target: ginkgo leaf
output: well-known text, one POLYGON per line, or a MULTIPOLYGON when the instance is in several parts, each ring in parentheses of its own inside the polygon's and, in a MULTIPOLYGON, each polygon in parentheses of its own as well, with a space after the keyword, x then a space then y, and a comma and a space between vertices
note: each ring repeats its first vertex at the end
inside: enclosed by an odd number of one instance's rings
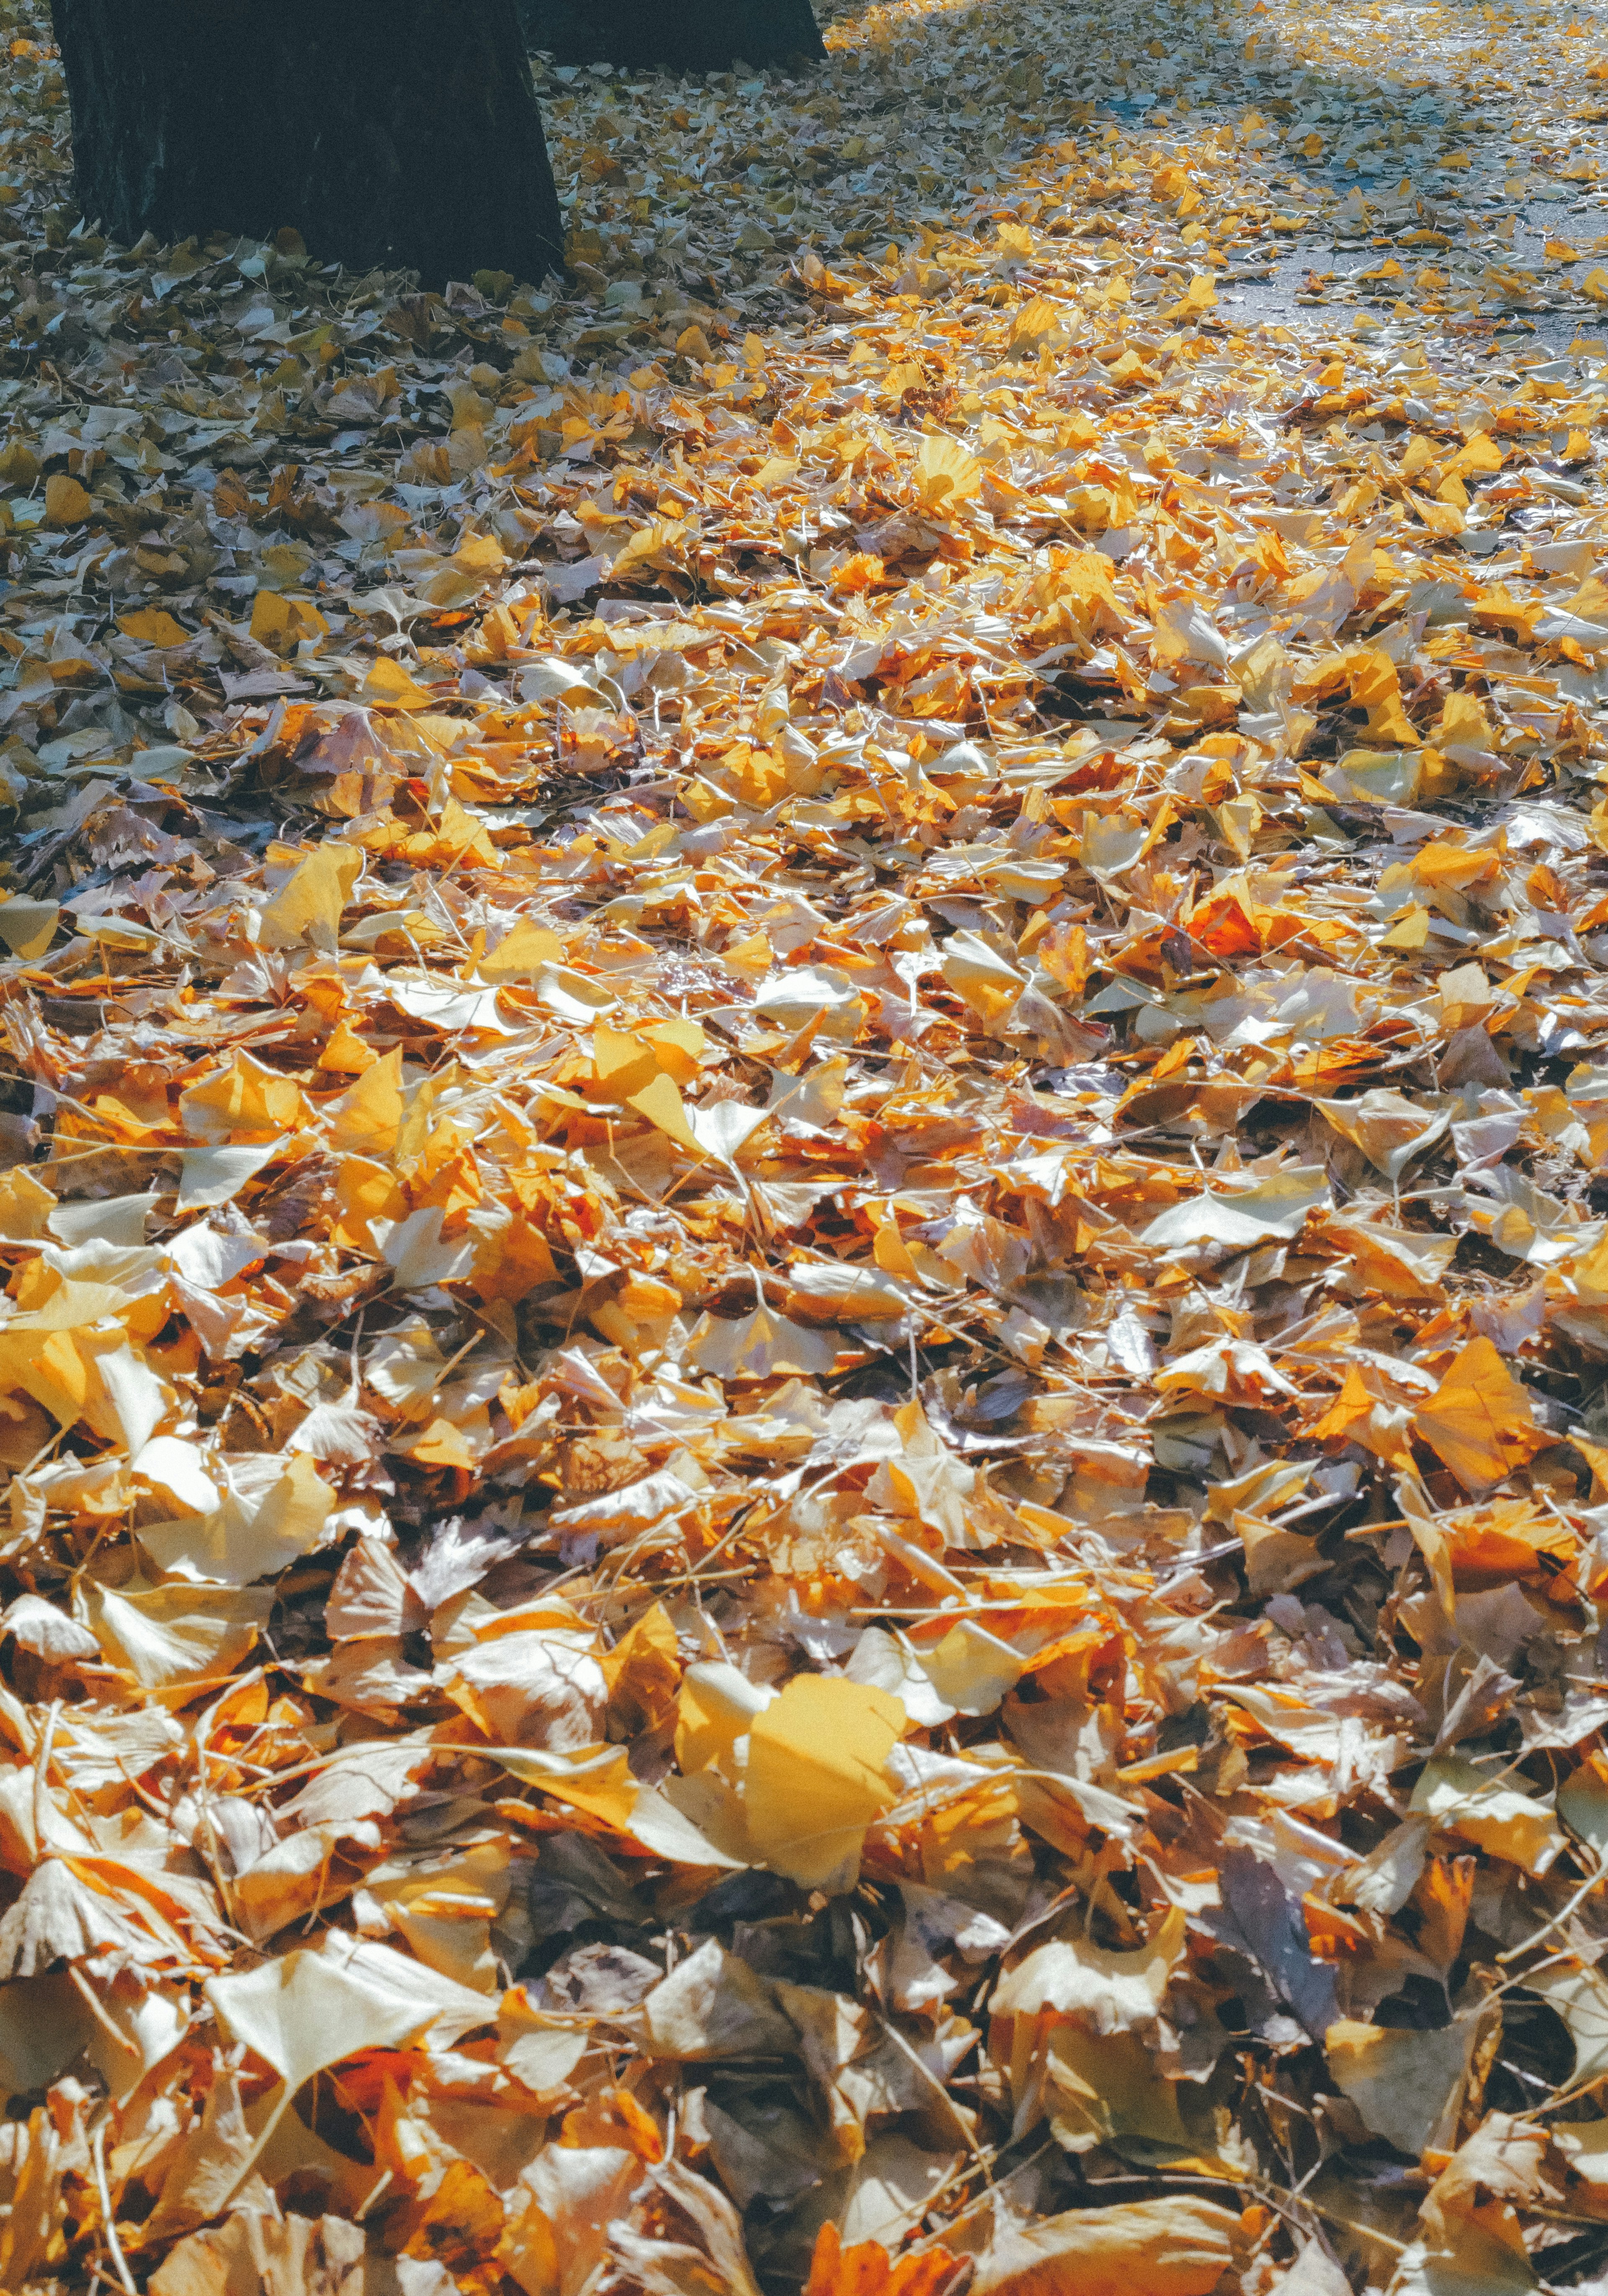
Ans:
POLYGON ((160 1570, 199 1586, 244 1587, 281 1571, 318 1544, 336 1503, 335 1491, 320 1476, 312 1456, 299 1452, 282 1464, 271 1458, 225 1470, 222 1492, 207 1478, 212 1502, 204 1499, 198 1464, 186 1470, 193 1479, 183 1490, 165 1484, 181 1502, 196 1501, 196 1513, 185 1518, 141 1525, 139 1541, 160 1570))
POLYGON ((940 431, 931 431, 923 439, 915 464, 914 477, 918 498, 923 508, 943 515, 980 490, 983 473, 981 463, 952 438, 940 431))
POLYGON ((973 933, 960 932, 947 942, 942 963, 943 977, 980 1018, 990 1025, 1005 1017, 1018 1000, 1025 984, 1021 974, 973 933))
POLYGON ((394 1285, 400 1292, 421 1292, 465 1275, 472 1264, 472 1248, 465 1242, 445 1242, 441 1236, 443 1213, 439 1207, 423 1207, 396 1222, 379 1221, 373 1224, 374 1237, 391 1271, 394 1285))
POLYGON ((457 1986, 388 1947, 333 1932, 319 1949, 292 1951, 242 1973, 214 1976, 203 1989, 226 2033, 248 2046, 279 2073, 291 2092, 324 2068, 366 2050, 391 2048, 429 2030, 454 2039, 487 2020, 485 1997, 457 1986))
POLYGON ((200 1085, 192 1086, 180 1096, 179 1108, 186 1130, 193 1136, 217 1144, 241 1140, 265 1142, 294 1129, 302 1119, 305 1105, 297 1083, 257 1062, 246 1052, 237 1050, 231 1063, 200 1085))
POLYGON ((1180 2112, 1180 2095, 1185 2085, 1167 2079, 1158 2068, 1153 2049, 1131 2033, 1096 2035, 1068 2024, 1055 2030, 1047 2047, 1046 2093, 1052 2133, 1064 2150, 1077 2154, 1104 2144, 1137 2164, 1177 2167, 1206 2148, 1192 2136, 1180 2112))
POLYGON ((1576 1838, 1587 1844, 1600 1862, 1608 1861, 1608 1764, 1600 1753, 1593 1753, 1557 1788, 1556 1803, 1557 1814, 1576 1838))
POLYGON ((1444 1134, 1450 1119, 1449 1111, 1427 1109, 1399 1093, 1376 1087, 1350 1101, 1317 1103, 1330 1127, 1354 1144, 1389 1180, 1396 1181, 1412 1159, 1430 1149, 1444 1134))
POLYGON ((1439 1756, 1426 1764, 1413 1791, 1410 1808, 1533 1874, 1545 1873, 1565 1844, 1548 1807, 1500 1779, 1489 1777, 1460 1757, 1439 1756))
POLYGON ((1433 1397, 1414 1414, 1414 1429, 1445 1463, 1466 1490, 1477 1495, 1488 1490, 1554 1439, 1535 1423, 1530 1400, 1523 1386, 1513 1378, 1490 1340, 1481 1335, 1470 1341, 1456 1357, 1433 1397))
POLYGON ((479 962, 481 977, 491 981, 532 978, 543 964, 562 963, 565 954, 564 944, 556 933, 527 921, 521 921, 479 962))
POLYGON ((62 914, 58 904, 14 895, 0 902, 0 939, 13 956, 29 960, 42 955, 52 942, 62 914))
POLYGON ((400 1053, 393 1050, 369 1068, 344 1096, 328 1120, 331 1148, 349 1153, 369 1156, 386 1154, 395 1146, 403 1111, 401 1089, 402 1063, 400 1053))
POLYGON ((215 1208, 232 1201, 286 1145, 283 1137, 238 1146, 220 1145, 185 1152, 175 1210, 180 1212, 215 1208))
POLYGON ((59 472, 46 481, 45 499, 46 518, 53 527, 70 527, 82 523, 89 515, 93 505, 89 495, 78 480, 59 472))
POLYGON ((677 1086, 669 1076, 659 1071, 648 1082, 626 1095, 626 1105, 645 1118, 660 1131, 700 1160, 705 1152, 689 1120, 686 1106, 677 1086))
POLYGON ((92 1241, 116 1246, 144 1244, 147 1218, 157 1200, 153 1193, 142 1193, 59 1204, 48 1213, 45 1223, 53 1237, 70 1249, 92 1241))
POLYGON ((258 927, 258 946, 270 949, 287 948, 306 937, 322 948, 332 951, 338 944, 340 921, 363 867, 363 854, 357 848, 327 839, 298 862, 287 883, 262 912, 258 927))
POLYGON ((1575 2062, 1571 2084, 1587 2085, 1608 2074, 1608 1981, 1596 1967, 1569 1961, 1543 1967, 1527 1980, 1563 2021, 1575 2050, 1575 2062))
POLYGON ((156 608, 144 608, 119 617, 118 627, 142 644, 167 648, 187 643, 192 634, 169 613, 156 608))
POLYGON ((143 1455, 149 1439, 168 1411, 169 1398, 164 1385, 143 1357, 127 1343, 117 1348, 95 1352, 94 1369, 112 1418, 131 1456, 143 1455))
POLYGON ((48 1221, 59 1200, 25 1168, 19 1168, 0 1179, 0 1238, 13 1242, 41 1241, 49 1232, 48 1221))
POLYGON ((362 691, 364 701, 410 710, 429 709, 433 697, 392 658, 377 656, 365 676, 362 691))
POLYGON ((1148 1944, 1131 1953, 1113 1953, 1082 1938, 1038 1946, 998 1986, 990 2003, 991 2013, 1037 2016, 1047 2009, 1079 2019, 1097 2034, 1154 2026, 1172 1976, 1185 1952, 1185 1923, 1181 1909, 1170 1912, 1148 1944))
POLYGON ((79 1592, 85 1620, 100 1641, 110 1662, 125 1669, 144 1690, 158 1693, 180 1688, 191 1682, 228 1674, 254 1643, 272 1608, 273 1594, 176 1584, 137 1591, 111 1589, 83 1581, 79 1592))
POLYGON ((1242 2255, 1245 2243, 1238 2212, 1211 2202, 1179 2197, 1076 2210, 1042 2219, 1021 2230, 1003 2229, 981 2257, 972 2285, 976 2296, 1127 2296, 1137 2285, 1157 2296, 1206 2296, 1242 2255))
POLYGON ((710 1938, 646 1996, 641 2010, 644 2042, 651 2054, 686 2062, 792 2054, 797 2041, 795 2030, 744 1960, 725 1951, 717 1940, 710 1938))
POLYGON ((1367 2128, 1415 2159, 1427 2148, 1446 2149, 1446 2138, 1455 2135, 1458 2108, 1480 2029, 1477 2018, 1468 2018, 1437 2030, 1411 2032, 1397 2028, 1345 2021, 1329 2028, 1325 2043, 1330 2068, 1342 2093, 1357 2106, 1367 2128))
POLYGON ((206 1472, 198 1447, 182 1437, 166 1436, 143 1443, 134 1462, 135 1472, 144 1480, 159 1487, 182 1505, 199 1514, 209 1513, 219 1505, 219 1491, 206 1472))
POLYGON ((836 1357, 836 1347, 825 1335, 761 1307, 746 1316, 729 1321, 705 1316, 693 1329, 687 1357, 701 1369, 724 1379, 745 1377, 761 1379, 787 1372, 811 1374, 830 1371, 836 1357))
POLYGON ((138 1928, 121 1915, 114 1900, 80 1878, 69 1859, 48 1856, 37 1865, 0 1923, 0 1981, 32 1977, 62 1959, 72 1964, 107 1951, 122 1951, 138 1956, 146 1940, 138 1928))
POLYGON ((1245 1246, 1276 1239, 1292 1239, 1300 1234, 1309 1213, 1328 1200, 1328 1177, 1321 1167, 1286 1166, 1276 1175, 1243 1189, 1207 1191, 1198 1197, 1187 1198, 1158 1216, 1144 1230, 1142 1241, 1153 1246, 1208 1242, 1245 1246))
POLYGON ((899 1703, 874 1686, 800 1675, 752 1720, 742 1797, 749 1831, 757 1854, 777 1871, 798 1882, 837 1890, 854 1886, 866 1828, 895 1799, 897 1789, 882 1766, 907 1724, 899 1703))
POLYGON ((488 1756, 520 1778, 540 1785, 561 1802, 613 1829, 650 1855, 695 1867, 739 1869, 751 1861, 742 1850, 726 1847, 681 1807, 681 1797, 641 1784, 632 1776, 622 1748, 581 1749, 572 1753, 557 1749, 501 1746, 488 1749, 488 1756))
POLYGON ((94 1635, 39 1595, 23 1594, 13 1599, 0 1615, 0 1631, 14 1637, 21 1645, 53 1662, 98 1659, 101 1649, 94 1635))

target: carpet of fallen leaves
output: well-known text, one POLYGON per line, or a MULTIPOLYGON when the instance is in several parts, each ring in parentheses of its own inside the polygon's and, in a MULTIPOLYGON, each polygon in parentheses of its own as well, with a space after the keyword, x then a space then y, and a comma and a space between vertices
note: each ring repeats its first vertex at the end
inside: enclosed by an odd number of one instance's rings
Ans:
POLYGON ((689 83, 541 73, 573 269, 541 291, 485 274, 439 296, 318 268, 298 240, 113 249, 70 209, 64 100, 43 15, 9 1, 0 129, 0 2288, 211 2296, 1520 2296, 1608 2267, 1608 527, 1604 508, 1608 16, 1601 7, 903 4, 832 14, 823 70, 689 83))

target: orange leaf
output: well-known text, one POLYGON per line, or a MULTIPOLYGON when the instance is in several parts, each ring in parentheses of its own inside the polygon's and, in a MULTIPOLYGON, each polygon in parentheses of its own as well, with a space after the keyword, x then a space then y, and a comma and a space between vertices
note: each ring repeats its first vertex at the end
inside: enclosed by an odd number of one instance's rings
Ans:
POLYGON ((948 2249, 937 2248, 894 2261, 881 2244, 872 2240, 843 2250, 837 2226, 830 2222, 821 2226, 813 2253, 810 2274, 803 2296, 939 2296, 956 2273, 959 2259, 948 2249))

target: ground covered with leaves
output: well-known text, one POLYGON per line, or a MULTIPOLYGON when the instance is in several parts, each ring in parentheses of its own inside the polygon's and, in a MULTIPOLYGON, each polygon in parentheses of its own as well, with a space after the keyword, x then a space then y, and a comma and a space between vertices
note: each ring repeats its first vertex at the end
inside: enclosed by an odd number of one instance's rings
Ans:
POLYGON ((439 296, 320 269, 297 240, 111 248, 71 209, 63 94, 45 18, 12 5, 0 144, 0 2287, 206 2296, 1517 2296, 1608 2271, 1608 19, 1602 9, 991 4, 838 11, 821 70, 695 83, 540 72, 573 268, 541 291, 484 273, 439 296))

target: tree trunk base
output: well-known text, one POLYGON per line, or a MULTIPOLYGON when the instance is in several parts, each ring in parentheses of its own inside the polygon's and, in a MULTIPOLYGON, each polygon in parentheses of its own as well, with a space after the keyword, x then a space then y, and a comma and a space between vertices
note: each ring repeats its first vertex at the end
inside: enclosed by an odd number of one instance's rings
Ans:
POLYGON ((513 0, 53 0, 70 102, 78 205, 112 237, 130 245, 148 232, 163 242, 223 231, 262 240, 293 226, 316 258, 358 268, 406 267, 433 287, 488 269, 532 283, 562 264, 563 228, 513 0))
POLYGON ((757 67, 788 62, 798 57, 818 62, 826 52, 808 0, 684 0, 670 9, 660 0, 520 0, 521 15, 529 45, 549 53, 562 66, 605 62, 634 70, 656 69, 698 74, 728 70, 737 60, 757 67))

